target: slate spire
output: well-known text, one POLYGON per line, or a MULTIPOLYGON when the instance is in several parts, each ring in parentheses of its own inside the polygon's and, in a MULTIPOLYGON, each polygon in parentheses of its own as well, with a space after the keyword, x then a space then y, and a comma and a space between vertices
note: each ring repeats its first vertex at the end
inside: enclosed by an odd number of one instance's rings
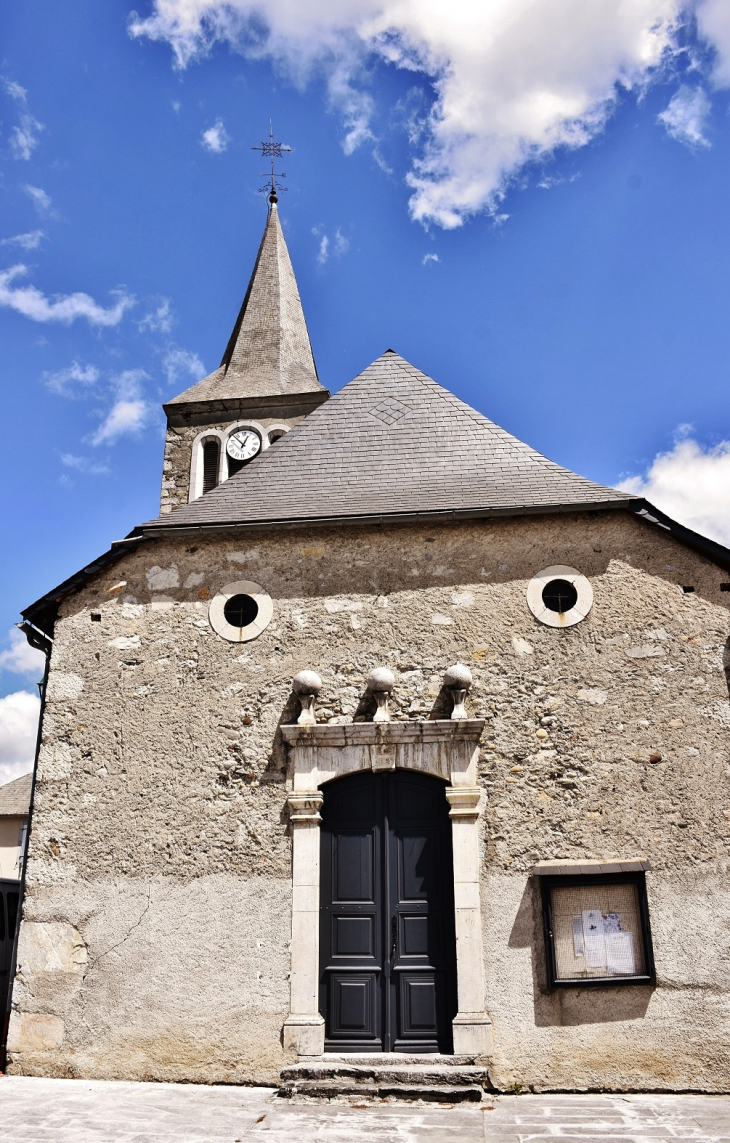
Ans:
POLYGON ((325 391, 318 378, 297 284, 278 215, 276 196, 272 192, 267 220, 250 282, 220 366, 216 371, 168 403, 173 406, 179 403, 290 395, 325 391))

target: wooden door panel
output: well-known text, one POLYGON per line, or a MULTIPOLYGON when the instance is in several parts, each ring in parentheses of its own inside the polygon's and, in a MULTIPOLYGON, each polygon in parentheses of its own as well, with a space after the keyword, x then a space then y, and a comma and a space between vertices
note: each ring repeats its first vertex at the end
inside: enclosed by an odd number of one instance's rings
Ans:
POLYGON ((359 901, 374 903, 375 892, 374 879, 374 831, 360 832, 342 830, 333 837, 333 902, 359 901))
POLYGON ((331 1000, 330 1006, 331 1024, 329 1031, 331 1036, 349 1040, 356 1039, 373 1040, 377 1035, 377 1002, 379 991, 376 974, 342 973, 333 973, 330 977, 330 986, 331 1000))
POLYGON ((332 938, 331 945, 333 957, 343 957, 374 958, 376 953, 375 946, 375 916, 363 916, 341 915, 332 917, 332 938))

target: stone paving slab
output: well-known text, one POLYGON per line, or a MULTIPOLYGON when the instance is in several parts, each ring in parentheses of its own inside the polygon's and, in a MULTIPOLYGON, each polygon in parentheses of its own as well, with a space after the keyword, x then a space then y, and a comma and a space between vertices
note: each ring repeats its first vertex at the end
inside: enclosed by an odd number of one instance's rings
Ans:
POLYGON ((273 1089, 238 1087, 48 1079, 0 1076, 0 1143, 245 1143, 357 1143, 368 1139, 368 1143, 544 1143, 557 1139, 571 1143, 656 1143, 682 1140, 697 1143, 730 1143, 730 1096, 660 1095, 530 1095, 489 1097, 480 1107, 379 1104, 365 1106, 347 1103, 295 1102, 279 1098, 273 1089))

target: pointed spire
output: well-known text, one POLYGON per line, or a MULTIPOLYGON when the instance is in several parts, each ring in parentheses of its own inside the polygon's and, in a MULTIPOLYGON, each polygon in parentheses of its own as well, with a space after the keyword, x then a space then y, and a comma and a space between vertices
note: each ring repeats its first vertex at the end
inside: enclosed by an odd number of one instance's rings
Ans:
POLYGON ((253 271, 242 306, 218 370, 176 398, 170 403, 324 392, 318 378, 297 284, 279 219, 275 195, 272 191, 267 221, 253 271))

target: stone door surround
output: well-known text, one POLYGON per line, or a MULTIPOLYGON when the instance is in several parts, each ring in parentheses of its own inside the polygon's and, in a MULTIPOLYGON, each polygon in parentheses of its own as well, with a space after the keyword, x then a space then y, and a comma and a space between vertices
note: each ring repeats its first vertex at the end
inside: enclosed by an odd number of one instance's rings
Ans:
POLYGON ((453 833, 458 1012, 453 1022, 454 1054, 480 1056, 492 1054, 491 1022, 484 1008, 484 982, 479 867, 478 822, 481 811, 481 791, 477 784, 477 747, 485 724, 483 720, 461 719, 404 722, 357 723, 342 725, 285 725, 280 728, 290 750, 288 803, 293 833, 293 892, 290 1013, 284 1024, 284 1047, 306 1057, 324 1054, 325 1023, 319 1012, 320 808, 324 799, 320 789, 326 783, 356 771, 410 769, 444 779, 453 833))

